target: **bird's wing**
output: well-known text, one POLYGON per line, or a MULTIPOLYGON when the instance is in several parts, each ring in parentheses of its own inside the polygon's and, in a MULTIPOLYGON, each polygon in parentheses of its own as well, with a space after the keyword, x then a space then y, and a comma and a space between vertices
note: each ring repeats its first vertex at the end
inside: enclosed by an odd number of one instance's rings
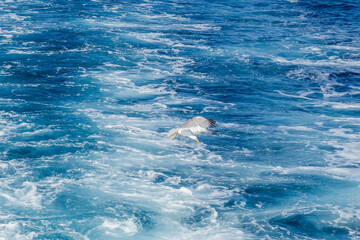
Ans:
POLYGON ((198 116, 199 117, 195 117, 189 120, 184 124, 180 127, 182 128, 186 128, 193 132, 193 134, 195 134, 205 132, 210 128, 216 126, 216 121, 202 117, 198 116))

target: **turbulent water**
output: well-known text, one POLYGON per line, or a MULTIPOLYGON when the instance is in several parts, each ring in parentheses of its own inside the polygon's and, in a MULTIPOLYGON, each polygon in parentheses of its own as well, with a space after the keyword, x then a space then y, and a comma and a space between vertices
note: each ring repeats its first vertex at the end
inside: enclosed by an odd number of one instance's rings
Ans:
POLYGON ((197 239, 360 239, 360 3, 356 0, 243 0, 93 1, 16 1, 2 0, 0 7, 0 239, 197 239), (188 138, 178 138, 172 141, 167 132, 195 116, 203 116, 219 122, 213 133, 199 136, 200 143, 188 138))

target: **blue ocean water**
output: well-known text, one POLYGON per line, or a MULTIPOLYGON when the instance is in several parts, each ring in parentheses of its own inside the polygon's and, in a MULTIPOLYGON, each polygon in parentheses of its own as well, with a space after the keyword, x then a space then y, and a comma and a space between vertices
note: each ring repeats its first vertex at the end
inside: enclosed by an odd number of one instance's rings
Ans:
POLYGON ((356 0, 233 0, 217 1, 211 0, 119 1, 105 0, 83 1, 38 0, 20 1, 4 0, 0 4, 0 239, 221 239, 360 239, 360 3, 356 0), (218 121, 214 134, 199 135, 200 144, 188 138, 169 139, 168 132, 194 116, 203 116, 218 121))

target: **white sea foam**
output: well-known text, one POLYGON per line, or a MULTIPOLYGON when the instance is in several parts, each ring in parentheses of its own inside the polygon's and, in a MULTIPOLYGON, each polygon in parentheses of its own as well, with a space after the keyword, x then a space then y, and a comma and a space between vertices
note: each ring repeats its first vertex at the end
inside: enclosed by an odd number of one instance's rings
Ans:
POLYGON ((134 14, 146 19, 153 19, 157 20, 162 19, 176 20, 181 21, 191 21, 191 19, 187 18, 186 18, 183 16, 173 14, 165 13, 161 13, 163 14, 155 15, 157 14, 152 15, 136 14, 134 14))
POLYGON ((301 49, 302 51, 309 52, 313 52, 311 53, 315 52, 318 53, 322 50, 318 47, 312 46, 308 47, 306 47, 301 49))
MULTIPOLYGON (((18 216, 5 220, 0 227, 0 238, 11 239, 36 238, 37 223, 44 225, 46 231, 62 233, 80 239, 104 238, 165 239, 256 239, 245 234, 241 229, 246 228, 266 238, 271 238, 263 227, 269 216, 263 217, 262 209, 271 215, 276 207, 266 209, 266 203, 256 202, 258 210, 248 209, 245 213, 241 212, 247 204, 244 190, 254 182, 270 184, 283 176, 269 177, 260 173, 271 171, 270 167, 259 159, 243 163, 230 158, 227 154, 239 155, 244 158, 257 155, 257 149, 262 150, 262 142, 255 142, 254 148, 227 146, 225 150, 210 147, 225 147, 221 146, 208 146, 184 139, 172 141, 167 137, 167 130, 184 122, 187 116, 174 115, 177 111, 191 115, 201 113, 217 113, 235 108, 233 103, 212 100, 201 95, 185 96, 174 91, 173 84, 164 83, 174 76, 181 75, 195 79, 189 86, 208 83, 208 75, 187 71, 199 60, 191 57, 182 57, 184 48, 211 49, 205 40, 184 42, 170 34, 162 32, 167 30, 214 31, 221 30, 217 26, 199 21, 186 19, 174 14, 155 14, 154 0, 135 6, 148 11, 132 14, 145 22, 121 22, 121 18, 128 17, 132 13, 117 14, 114 21, 108 21, 106 16, 88 20, 93 30, 108 29, 109 36, 119 34, 114 39, 131 36, 131 41, 150 43, 151 48, 129 46, 128 50, 139 59, 133 61, 121 51, 113 50, 106 52, 115 58, 133 64, 125 71, 121 63, 107 61, 97 69, 80 69, 84 78, 89 79, 102 91, 98 100, 80 101, 67 105, 74 114, 92 122, 96 127, 87 126, 92 134, 79 144, 67 137, 54 139, 14 143, 13 147, 21 146, 76 146, 96 144, 95 150, 91 147, 55 159, 51 157, 34 158, 30 168, 23 159, 16 159, 8 164, 0 165, 0 174, 7 176, 0 186, 3 201, 9 208, 42 211, 51 215, 34 221, 31 217, 23 222, 18 216), (36 180, 39 173, 31 174, 41 168, 48 168, 50 172, 55 165, 65 172, 45 173, 40 180, 36 180), (54 205, 57 211, 62 207, 68 220, 53 222, 62 217, 52 213, 54 205), (239 196, 231 210, 223 205, 235 196, 239 196), (142 225, 145 218, 153 225, 148 230, 142 225), (73 191, 68 198, 58 196, 64 191, 73 191), (92 208, 84 215, 75 209, 92 208), (173 24, 157 23, 164 20, 171 20, 173 24), (75 232, 75 228, 85 232, 85 236, 75 232), (172 51, 173 55, 160 53, 165 50, 172 51), (16 182, 24 182, 24 185, 12 186, 16 182), (103 216, 90 217, 104 212, 103 216), (136 28, 142 33, 131 32, 136 28), (249 218, 244 223, 240 218, 249 218), (96 149, 104 146, 105 151, 96 149), (115 210, 114 205, 122 207, 115 210), (128 101, 124 105, 120 101, 128 101), (30 233, 25 237, 24 232, 30 233), (36 229, 36 233, 29 229, 36 229)), ((325 143, 338 149, 326 155, 328 161, 347 158, 354 165, 357 160, 347 157, 358 153, 355 145, 347 146, 348 142, 358 138, 356 131, 334 128, 325 136, 335 141, 325 143)), ((289 172, 323 174, 345 179, 357 179, 357 171, 350 172, 344 167, 292 168, 276 167, 272 170, 280 174, 289 172)), ((309 78, 322 84, 322 93, 328 97, 340 94, 333 91, 334 83, 330 82, 328 87, 329 73, 308 71, 307 64, 304 68, 292 71, 289 76, 309 78)), ((232 133, 238 131, 259 135, 268 134, 268 127, 258 124, 244 124, 238 123, 220 123, 218 127, 232 133)), ((4 126, 0 133, 1 140, 5 143, 8 136, 17 136, 18 123, 8 123, 10 117, 0 121, 0 126, 4 126)), ((323 133, 305 125, 290 124, 289 126, 279 126, 278 130, 304 134, 323 133)), ((22 137, 38 136, 56 133, 53 128, 27 128, 24 124, 21 129, 22 137)), ((290 93, 277 91, 284 96, 309 100, 313 90, 290 93)), ((232 51, 215 50, 208 56, 213 57, 231 55, 232 51)), ((106 11, 122 12, 121 3, 105 7, 106 11)), ((301 50, 309 52, 319 52, 325 49, 310 47, 301 50)), ((248 63, 253 55, 244 55, 237 60, 248 63)), ((72 52, 85 52, 92 49, 88 47, 65 51, 72 52)), ((24 103, 5 98, 4 104, 24 103)), ((321 118, 326 123, 318 124, 319 128, 327 128, 327 122, 321 118)), ((344 219, 353 212, 343 210, 344 219)), ((341 61, 335 58, 327 61, 341 61)), ((14 50, 29 51, 25 48, 14 50)), ((30 114, 24 118, 29 121, 30 114)))
POLYGON ((300 98, 309 100, 313 100, 311 98, 307 97, 309 95, 315 92, 311 91, 305 91, 297 92, 299 93, 295 95, 293 94, 284 93, 284 92, 277 90, 274 91, 277 92, 282 95, 287 97, 296 98, 300 98))
POLYGON ((180 48, 192 48, 196 49, 211 50, 211 47, 207 46, 200 45, 195 42, 193 44, 189 44, 177 43, 174 44, 173 47, 180 48))
POLYGON ((14 36, 13 35, 30 34, 35 33, 35 31, 30 29, 28 29, 21 27, 14 27, 13 29, 9 30, 5 30, 1 28, 0 29, 0 35, 5 36, 10 38, 14 36))
POLYGON ((246 156, 253 156, 253 154, 254 152, 246 148, 242 148, 242 150, 238 151, 240 153, 246 156))
POLYGON ((334 165, 332 166, 319 167, 313 166, 303 166, 288 168, 278 166, 274 168, 273 167, 273 171, 283 174, 287 175, 296 173, 297 174, 309 174, 322 175, 322 174, 330 176, 337 179, 354 180, 359 181, 360 179, 360 169, 358 168, 353 168, 338 166, 338 167, 334 165))
POLYGON ((32 231, 30 232, 25 233, 27 234, 22 233, 21 229, 22 225, 19 221, 9 221, 11 222, 4 223, 0 223, 0 240, 7 240, 11 239, 16 240, 31 240, 35 238, 38 234, 32 231))
POLYGON ((144 27, 143 25, 134 23, 120 22, 105 22, 107 21, 100 22, 96 19, 85 19, 84 21, 89 24, 94 25, 100 25, 109 27, 124 28, 140 28, 144 27))
POLYGON ((334 122, 346 122, 350 123, 354 125, 360 125, 360 118, 354 117, 342 117, 334 119, 334 122))
POLYGON ((140 40, 143 41, 150 43, 155 43, 162 44, 170 46, 174 45, 176 41, 170 39, 165 37, 166 35, 162 33, 158 33, 152 32, 154 33, 131 33, 128 35, 135 37, 140 40))
POLYGON ((114 235, 114 234, 117 235, 116 233, 111 231, 112 230, 120 230, 125 233, 129 236, 131 236, 137 233, 138 232, 138 228, 136 224, 134 223, 134 219, 129 219, 124 221, 120 221, 116 219, 111 219, 113 220, 108 219, 104 219, 104 221, 102 225, 101 225, 103 228, 110 229, 106 231, 107 234, 114 235))
POLYGON ((183 187, 182 186, 179 190, 179 192, 183 193, 182 194, 191 196, 192 195, 192 191, 187 188, 183 187))
POLYGON ((360 152, 360 141, 359 143, 360 135, 358 132, 354 132, 353 129, 345 128, 333 128, 328 131, 327 135, 334 137, 337 137, 325 142, 336 149, 335 152, 331 152, 326 154, 326 158, 329 164, 341 167, 342 166, 352 166, 357 167, 360 163, 360 158, 359 160, 360 152))
POLYGON ((10 49, 12 50, 8 50, 7 54, 17 54, 26 55, 37 54, 40 53, 32 50, 26 51, 22 50, 10 49))
MULTIPOLYGON (((94 73, 93 76, 97 78, 104 83, 109 84, 109 88, 105 88, 106 84, 103 88, 103 91, 113 90, 115 86, 116 89, 116 95, 121 97, 128 98, 140 97, 149 96, 156 96, 170 94, 175 93, 166 89, 166 86, 155 84, 149 84, 140 86, 135 84, 135 81, 130 79, 128 75, 122 71, 115 71, 111 72, 104 74, 105 73, 100 74, 94 73)), ((163 73, 159 73, 160 76, 163 76, 163 73)))
POLYGON ((280 126, 277 128, 284 130, 292 130, 299 131, 312 132, 317 130, 304 126, 280 126))
POLYGON ((214 224, 216 225, 211 225, 203 228, 199 230, 191 231, 188 230, 183 228, 181 234, 180 233, 173 236, 165 236, 165 239, 184 240, 191 239, 208 240, 229 239, 239 240, 248 239, 252 239, 239 229, 231 227, 227 227, 219 225, 220 224, 214 224))
POLYGON ((9 174, 14 174, 16 171, 12 164, 10 163, 4 163, 0 162, 0 176, 11 175, 9 174))
POLYGON ((360 61, 354 60, 335 59, 319 60, 314 61, 312 60, 302 59, 298 59, 290 60, 280 57, 276 57, 272 60, 274 61, 281 64, 301 65, 310 66, 325 66, 344 67, 359 67, 360 65, 360 61))
POLYGON ((345 50, 356 51, 360 51, 360 48, 358 47, 351 46, 337 45, 328 45, 327 48, 334 49, 345 50))
MULTIPOLYGON (((333 97, 342 97, 347 96, 360 95, 360 91, 352 91, 340 92, 336 92, 334 89, 335 86, 341 86, 340 84, 334 83, 330 83, 320 87, 323 95, 325 99, 327 99, 333 97)), ((331 102, 330 104, 332 104, 331 102)))
POLYGON ((20 16, 14 13, 5 13, 7 14, 2 14, 0 18, 1 19, 6 20, 4 19, 8 20, 9 19, 19 21, 23 21, 28 17, 24 16, 20 16))
POLYGON ((360 150, 359 146, 360 142, 357 141, 355 142, 336 144, 334 145, 341 148, 341 150, 337 150, 335 154, 329 154, 328 157, 332 163, 342 162, 345 164, 352 166, 357 166, 360 164, 359 153, 360 155, 360 150))
MULTIPOLYGON (((170 177, 165 180, 165 183, 168 183, 172 185, 179 185, 181 182, 181 177, 177 176, 173 177, 170 177)), ((189 190, 190 191, 189 193, 191 196, 192 192, 189 190)))
POLYGON ((349 110, 353 109, 355 110, 360 109, 360 104, 352 103, 347 104, 347 103, 331 102, 327 103, 329 105, 333 108, 338 109, 351 109, 349 110))
POLYGON ((5 201, 4 205, 7 206, 12 205, 24 207, 29 207, 35 209, 41 209, 42 207, 41 201, 42 197, 41 194, 38 194, 36 185, 34 183, 30 182, 25 182, 22 184, 22 188, 13 189, 9 187, 7 191, 5 187, 0 185, 0 187, 4 189, 3 190, 0 194, 0 198, 1 196, 5 201))

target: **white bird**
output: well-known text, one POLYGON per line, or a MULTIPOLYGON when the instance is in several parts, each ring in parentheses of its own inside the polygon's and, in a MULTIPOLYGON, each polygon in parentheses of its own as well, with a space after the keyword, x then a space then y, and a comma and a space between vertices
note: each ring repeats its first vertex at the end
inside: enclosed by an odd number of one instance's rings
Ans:
POLYGON ((184 124, 180 127, 173 130, 176 131, 168 137, 176 136, 171 140, 177 139, 175 138, 179 135, 185 136, 197 141, 199 143, 198 139, 195 135, 200 133, 207 132, 208 129, 216 126, 216 121, 199 116, 198 116, 189 120, 184 124))

